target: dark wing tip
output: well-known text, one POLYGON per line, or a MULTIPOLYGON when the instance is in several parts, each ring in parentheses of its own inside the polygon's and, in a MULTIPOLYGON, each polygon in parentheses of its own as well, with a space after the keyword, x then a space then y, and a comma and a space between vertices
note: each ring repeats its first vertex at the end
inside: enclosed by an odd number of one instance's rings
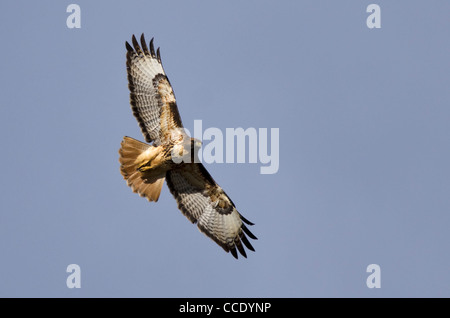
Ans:
POLYGON ((251 222, 244 217, 239 213, 239 215, 242 221, 251 226, 255 224, 251 222))
POLYGON ((152 38, 150 42, 150 52, 152 57, 156 57, 154 46, 153 41, 154 43, 154 38, 152 38))
POLYGON ((254 252, 255 252, 255 250, 251 244, 248 240, 246 236, 244 234, 241 239, 245 246, 250 250, 254 252))
POLYGON ((238 255, 235 247, 234 247, 230 249, 231 254, 232 254, 235 259, 238 259, 238 255))
POLYGON ((149 55, 149 51, 146 43, 144 33, 142 33, 140 38, 141 46, 144 52, 144 54, 149 55))
POLYGON ((251 233, 245 225, 246 224, 242 224, 242 231, 240 235, 236 238, 234 243, 232 246, 228 245, 222 245, 222 246, 227 252, 231 252, 231 253, 235 259, 238 259, 238 255, 237 251, 245 258, 247 258, 247 254, 245 248, 245 247, 249 250, 255 252, 254 248, 248 239, 246 235, 247 235, 251 238, 257 240, 256 236, 251 233))
POLYGON ((133 33, 132 39, 132 43, 135 50, 138 54, 142 54, 143 53, 136 38, 134 34, 133 33))
POLYGON ((160 49, 159 46, 156 53, 158 61, 161 63, 160 49))
POLYGON ((247 258, 247 256, 244 248, 241 243, 242 242, 238 242, 236 245, 241 255, 245 258, 247 258))
POLYGON ((141 54, 149 55, 161 62, 160 48, 158 47, 155 54, 155 50, 153 42, 154 42, 154 38, 152 38, 148 47, 145 40, 145 36, 142 32, 139 43, 133 33, 132 38, 132 45, 126 41, 125 43, 127 51, 132 52, 136 52, 138 55, 141 54))
POLYGON ((125 43, 125 44, 127 51, 131 52, 135 52, 134 51, 132 47, 128 42, 127 40, 125 43))
POLYGON ((255 240, 257 240, 257 237, 244 225, 246 224, 242 224, 242 229, 244 232, 246 234, 251 238, 255 240))

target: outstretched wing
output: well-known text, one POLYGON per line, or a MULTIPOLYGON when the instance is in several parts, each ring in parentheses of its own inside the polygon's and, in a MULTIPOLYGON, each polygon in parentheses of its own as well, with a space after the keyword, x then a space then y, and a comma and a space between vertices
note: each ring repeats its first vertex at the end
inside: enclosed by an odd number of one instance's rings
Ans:
POLYGON ((246 257, 244 246, 253 251, 254 249, 247 238, 246 235, 253 239, 257 239, 249 230, 246 225, 254 225, 244 218, 236 209, 232 201, 215 181, 201 163, 194 164, 184 165, 178 169, 169 171, 166 176, 168 187, 178 203, 178 207, 187 218, 193 223, 197 223, 199 229, 223 248, 226 252, 230 252, 235 258, 239 258, 236 249, 240 252, 242 256, 246 257))
POLYGON ((140 46, 133 34, 132 39, 132 46, 126 41, 127 55, 127 61, 128 85, 130 92, 130 100, 132 111, 138 122, 146 141, 150 143, 152 142, 157 146, 170 140, 175 138, 184 132, 183 127, 176 103, 174 92, 162 66, 159 47, 156 52, 153 45, 153 37, 150 43, 150 51, 145 41, 144 34, 142 34, 140 40, 141 44, 140 46))

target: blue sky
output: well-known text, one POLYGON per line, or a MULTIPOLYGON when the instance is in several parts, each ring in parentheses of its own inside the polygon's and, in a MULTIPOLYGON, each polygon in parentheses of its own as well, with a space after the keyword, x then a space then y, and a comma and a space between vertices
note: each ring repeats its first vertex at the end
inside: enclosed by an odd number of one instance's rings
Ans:
POLYGON ((449 297, 450 189, 450 76, 449 1, 345 1, 125 1, 115 4, 104 1, 77 1, 81 9, 81 29, 69 29, 66 25, 68 1, 3 1, 0 12, 1 60, 0 130, 2 137, 0 223, 0 297, 449 297), (125 64, 125 41, 143 32, 160 47, 164 68, 173 86, 184 125, 192 132, 195 120, 202 120, 203 128, 280 128, 280 164, 277 174, 260 175, 260 163, 205 164, 211 174, 233 200, 241 214, 256 224, 250 229, 259 238, 248 258, 237 261, 205 236, 182 215, 165 185, 158 203, 150 203, 131 192, 119 172, 118 151, 123 135, 144 139, 130 109, 125 64), (381 29, 368 29, 366 7, 373 2, 381 7, 381 29), (67 265, 78 264, 81 269, 81 289, 66 288, 67 265), (366 285, 368 264, 378 264, 381 269, 381 289, 369 289, 366 285))

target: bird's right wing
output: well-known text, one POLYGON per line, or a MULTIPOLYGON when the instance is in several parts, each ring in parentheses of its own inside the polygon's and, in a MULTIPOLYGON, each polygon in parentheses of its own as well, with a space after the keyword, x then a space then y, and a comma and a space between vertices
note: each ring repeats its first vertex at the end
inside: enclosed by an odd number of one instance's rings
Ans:
POLYGON ((178 203, 178 207, 190 221, 197 224, 199 229, 223 248, 226 252, 230 252, 236 258, 238 258, 237 249, 242 256, 246 257, 244 246, 253 251, 255 251, 248 239, 247 236, 253 239, 257 239, 250 231, 245 224, 250 225, 254 225, 242 216, 237 210, 231 200, 222 189, 212 178, 208 172, 201 163, 187 165, 167 172, 166 177, 168 187, 178 203))

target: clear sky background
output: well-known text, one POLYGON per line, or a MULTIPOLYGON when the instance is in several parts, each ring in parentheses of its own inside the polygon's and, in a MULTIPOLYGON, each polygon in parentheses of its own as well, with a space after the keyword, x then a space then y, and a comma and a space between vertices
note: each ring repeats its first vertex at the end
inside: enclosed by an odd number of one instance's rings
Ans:
POLYGON ((81 8, 81 30, 66 27, 68 1, 3 1, 0 5, 1 70, 0 119, 1 144, 0 215, 0 297, 450 297, 450 36, 450 1, 121 1, 75 1, 81 8), (123 135, 144 139, 130 109, 125 63, 125 41, 143 32, 160 47, 164 67, 173 86, 184 125, 192 132, 194 120, 202 119, 204 128, 280 128, 280 166, 277 174, 260 175, 260 163, 211 164, 205 165, 244 216, 256 224, 251 229, 258 238, 247 258, 236 260, 204 235, 182 215, 165 185, 158 203, 150 203, 132 192, 119 173, 118 151, 123 135), (366 7, 373 2, 381 6, 381 29, 368 29, 366 7), (81 289, 66 288, 67 265, 78 264, 81 268, 81 289), (378 264, 381 269, 381 289, 369 289, 366 285, 368 264, 378 264))

